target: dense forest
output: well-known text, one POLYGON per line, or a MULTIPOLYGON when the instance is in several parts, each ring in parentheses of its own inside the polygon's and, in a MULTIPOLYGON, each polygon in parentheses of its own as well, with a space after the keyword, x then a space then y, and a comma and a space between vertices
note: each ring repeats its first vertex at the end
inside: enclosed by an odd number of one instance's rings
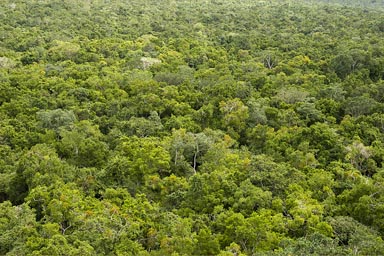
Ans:
POLYGON ((129 0, 0 0, 0 255, 181 255, 276 255, 384 255, 384 3, 380 0, 129 0))

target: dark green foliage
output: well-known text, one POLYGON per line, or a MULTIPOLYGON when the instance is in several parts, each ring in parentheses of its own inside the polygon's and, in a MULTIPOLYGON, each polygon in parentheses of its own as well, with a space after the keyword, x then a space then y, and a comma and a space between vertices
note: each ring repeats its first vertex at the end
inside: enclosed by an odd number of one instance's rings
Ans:
POLYGON ((1 0, 0 8, 0 255, 327 255, 384 255, 384 249, 384 82, 383 1, 334 0, 208 1, 199 0, 87 1, 64 0, 1 0))

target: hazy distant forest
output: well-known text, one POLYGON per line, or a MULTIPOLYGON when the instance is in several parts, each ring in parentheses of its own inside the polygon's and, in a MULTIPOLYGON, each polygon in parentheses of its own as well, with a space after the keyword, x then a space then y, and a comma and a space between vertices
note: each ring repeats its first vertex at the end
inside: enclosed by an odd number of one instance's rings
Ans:
POLYGON ((0 0, 0 255, 74 255, 138 255, 159 256, 218 255, 222 256, 267 255, 277 256, 302 255, 384 255, 384 0, 378 0, 90 0, 0 0))

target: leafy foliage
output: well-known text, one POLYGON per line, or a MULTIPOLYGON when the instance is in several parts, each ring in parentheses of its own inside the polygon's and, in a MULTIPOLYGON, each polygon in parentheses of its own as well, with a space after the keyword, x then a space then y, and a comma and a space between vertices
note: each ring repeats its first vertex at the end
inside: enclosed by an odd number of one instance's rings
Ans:
POLYGON ((384 114, 383 1, 332 0, 210 1, 195 0, 139 1, 1 0, 0 5, 0 201, 0 255, 380 255, 384 254, 384 114))

